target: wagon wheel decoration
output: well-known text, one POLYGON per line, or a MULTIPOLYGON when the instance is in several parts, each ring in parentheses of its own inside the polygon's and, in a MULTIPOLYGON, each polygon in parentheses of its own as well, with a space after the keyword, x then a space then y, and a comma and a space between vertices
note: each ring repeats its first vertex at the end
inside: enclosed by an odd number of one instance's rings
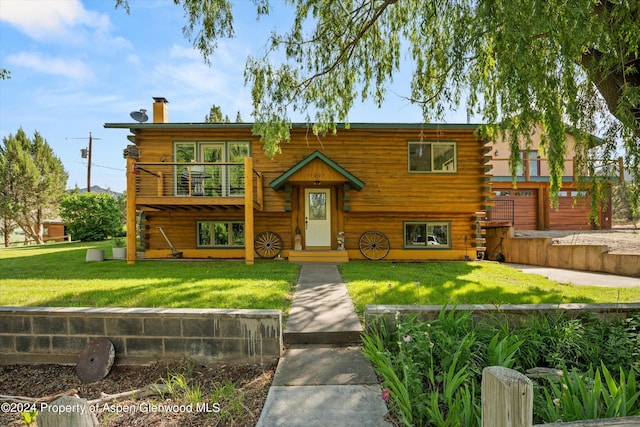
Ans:
POLYGON ((379 260, 384 258, 389 253, 390 245, 388 238, 381 232, 373 230, 363 232, 359 240, 359 248, 362 255, 371 260, 379 260))
POLYGON ((256 236, 254 243, 254 248, 257 254, 262 258, 273 258, 279 255, 283 247, 283 241, 281 237, 278 233, 271 231, 264 231, 256 236))

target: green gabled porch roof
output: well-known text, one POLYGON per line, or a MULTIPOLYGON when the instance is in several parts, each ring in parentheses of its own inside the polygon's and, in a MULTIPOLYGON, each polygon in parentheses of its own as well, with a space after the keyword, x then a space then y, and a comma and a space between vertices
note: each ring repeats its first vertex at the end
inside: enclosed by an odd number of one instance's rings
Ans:
POLYGON ((321 160, 345 178, 345 179, 351 186, 353 188, 359 191, 364 187, 365 183, 357 178, 321 152, 317 150, 295 165, 270 183, 271 188, 278 190, 284 186, 291 176, 302 169, 315 159, 321 160))

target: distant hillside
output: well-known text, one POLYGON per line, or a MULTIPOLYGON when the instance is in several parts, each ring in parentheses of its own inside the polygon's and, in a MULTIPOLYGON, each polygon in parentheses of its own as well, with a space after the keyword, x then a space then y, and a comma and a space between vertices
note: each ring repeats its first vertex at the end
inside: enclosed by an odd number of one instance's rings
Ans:
MULTIPOLYGON (((114 191, 110 189, 105 189, 97 185, 93 185, 92 187, 91 185, 91 193, 98 193, 96 194, 104 193, 109 194, 116 198, 122 195, 122 193, 114 191)), ((70 192, 77 190, 80 194, 88 192, 86 188, 78 189, 77 188, 72 190, 67 190, 70 192)))

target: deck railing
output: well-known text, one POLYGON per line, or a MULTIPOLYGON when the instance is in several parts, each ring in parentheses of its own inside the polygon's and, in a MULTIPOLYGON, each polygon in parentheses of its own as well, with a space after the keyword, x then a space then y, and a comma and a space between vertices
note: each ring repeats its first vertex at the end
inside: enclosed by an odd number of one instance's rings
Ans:
POLYGON ((488 212, 488 219, 494 221, 514 221, 514 200, 502 200, 498 199, 493 201, 494 204, 488 212))
MULTIPOLYGON (((613 180, 617 179, 624 180, 624 167, 622 158, 616 159, 607 162, 600 160, 595 160, 592 165, 593 169, 590 171, 586 165, 579 163, 575 157, 565 159, 565 164, 563 176, 570 177, 575 181, 591 176, 596 176, 608 178, 613 180)), ((524 177, 525 181, 536 181, 538 177, 548 177, 550 168, 547 159, 543 158, 536 158, 522 164, 517 177, 524 177)), ((490 162, 493 166, 492 176, 510 176, 509 159, 503 158, 493 158, 490 162)))
MULTIPOLYGON (((157 163, 139 162, 134 164, 133 172, 136 176, 136 197, 143 198, 158 198, 162 199, 177 198, 193 198, 195 203, 196 199, 211 198, 240 198, 245 196, 245 164, 241 162, 163 162, 157 163)), ((256 195, 253 200, 261 204, 262 174, 252 169, 251 177, 256 195)))

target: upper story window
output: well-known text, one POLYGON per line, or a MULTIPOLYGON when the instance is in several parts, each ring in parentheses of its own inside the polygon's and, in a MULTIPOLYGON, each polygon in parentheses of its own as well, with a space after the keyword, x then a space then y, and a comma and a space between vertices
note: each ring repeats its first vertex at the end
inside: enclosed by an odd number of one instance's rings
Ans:
MULTIPOLYGON (((217 196, 239 196, 244 194, 244 165, 199 165, 177 165, 175 169, 176 195, 217 196), (191 177, 192 189, 184 183, 191 177)), ((198 163, 208 162, 213 163, 236 162, 242 162, 245 157, 251 156, 250 142, 244 141, 183 141, 174 143, 174 156, 175 162, 198 163)))
POLYGON ((420 173, 453 173, 457 172, 457 151, 456 143, 452 141, 425 141, 421 142, 408 142, 408 156, 409 172, 420 173))
POLYGON ((527 150, 522 150, 520 153, 520 157, 521 163, 518 167, 517 176, 526 176, 527 168, 530 177, 535 177, 540 176, 540 158, 537 150, 532 150, 528 151, 528 163, 527 160, 527 150))

